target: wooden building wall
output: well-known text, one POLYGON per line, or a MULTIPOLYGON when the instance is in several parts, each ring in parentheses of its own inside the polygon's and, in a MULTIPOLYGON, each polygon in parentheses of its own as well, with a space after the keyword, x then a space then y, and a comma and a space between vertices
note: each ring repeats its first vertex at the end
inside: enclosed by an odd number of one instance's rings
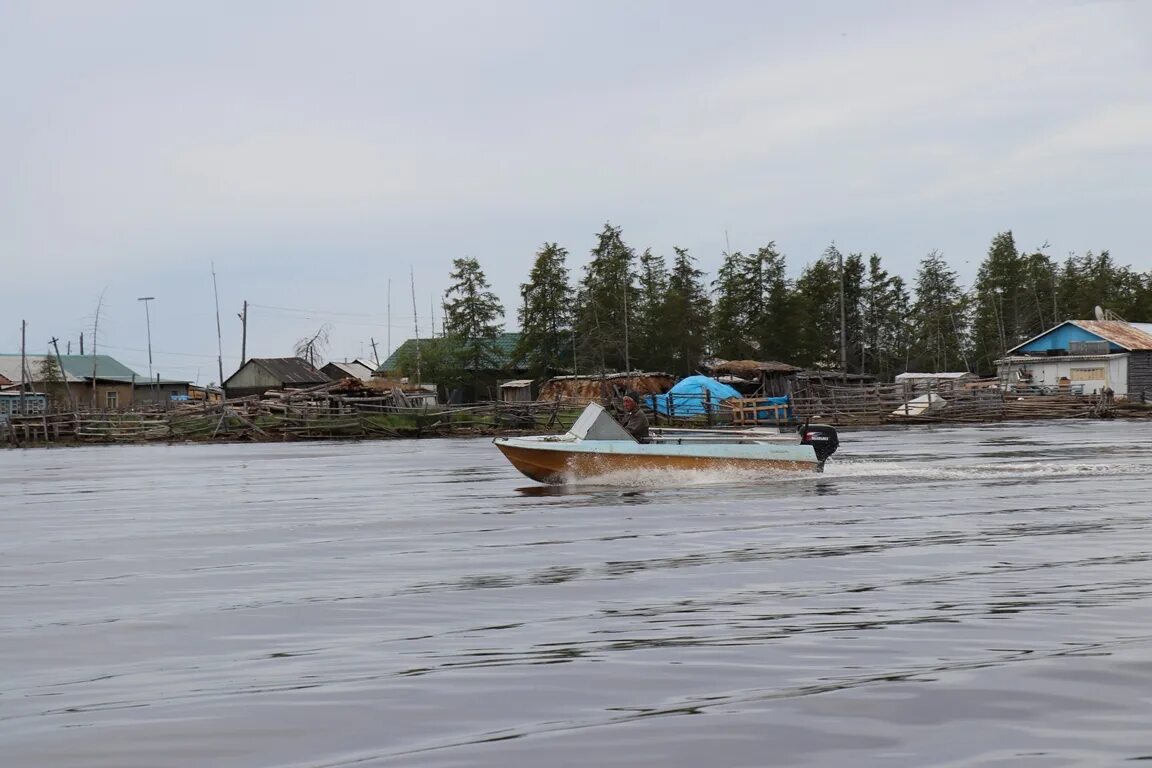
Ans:
POLYGON ((1146 398, 1152 398, 1152 351, 1136 351, 1129 354, 1128 365, 1128 379, 1127 393, 1130 400, 1140 399, 1142 392, 1146 398))

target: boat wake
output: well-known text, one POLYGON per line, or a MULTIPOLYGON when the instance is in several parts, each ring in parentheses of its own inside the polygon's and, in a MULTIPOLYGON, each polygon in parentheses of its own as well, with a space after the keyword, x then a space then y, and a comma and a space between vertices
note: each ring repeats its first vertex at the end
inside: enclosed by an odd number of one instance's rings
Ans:
POLYGON ((1143 477, 1152 474, 1152 464, 1032 462, 954 464, 892 461, 852 460, 829 461, 823 474, 807 471, 733 469, 618 471, 587 477, 568 476, 561 486, 537 486, 543 494, 549 488, 559 495, 568 491, 588 491, 598 489, 651 489, 711 486, 741 486, 771 484, 808 484, 833 481, 901 482, 969 482, 973 481, 1010 482, 1070 479, 1094 476, 1120 477, 1124 476, 1143 477))

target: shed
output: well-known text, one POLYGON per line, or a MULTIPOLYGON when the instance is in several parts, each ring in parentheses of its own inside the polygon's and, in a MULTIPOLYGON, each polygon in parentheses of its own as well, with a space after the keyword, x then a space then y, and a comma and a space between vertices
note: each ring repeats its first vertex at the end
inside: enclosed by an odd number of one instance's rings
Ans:
POLYGON ((717 361, 709 367, 711 373, 720 380, 726 381, 747 395, 781 396, 788 395, 792 390, 792 385, 796 376, 802 369, 787 363, 774 361, 732 360, 730 361, 717 361), (726 378, 736 376, 736 380, 726 378))
POLYGON ((894 377, 895 383, 904 385, 904 391, 916 393, 935 391, 954 391, 958 388, 962 388, 965 383, 978 380, 977 375, 967 371, 959 372, 906 372, 898 374, 894 377))
POLYGON ((261 395, 271 390, 291 389, 304 389, 330 383, 331 379, 302 358, 292 357, 288 358, 252 358, 245 363, 223 383, 226 397, 231 398, 261 395))
POLYGON ((500 389, 501 401, 506 402, 529 402, 533 401, 532 392, 533 379, 518 379, 504 382, 500 384, 500 389))
POLYGON ((1010 349, 1005 357, 995 362, 1003 388, 1020 392, 1068 392, 1089 394, 1110 388, 1118 398, 1137 397, 1144 393, 1152 393, 1152 325, 1114 320, 1069 320, 1010 349))
POLYGON ((670 374, 661 372, 634 372, 594 375, 573 375, 557 376, 550 379, 542 386, 539 395, 540 400, 563 399, 576 404, 584 404, 595 401, 607 402, 629 392, 641 395, 662 394, 668 391, 676 382, 676 378, 670 374))
POLYGON ((329 378, 334 381, 351 378, 366 382, 371 379, 376 366, 359 360, 341 362, 333 361, 328 363, 319 370, 329 378))

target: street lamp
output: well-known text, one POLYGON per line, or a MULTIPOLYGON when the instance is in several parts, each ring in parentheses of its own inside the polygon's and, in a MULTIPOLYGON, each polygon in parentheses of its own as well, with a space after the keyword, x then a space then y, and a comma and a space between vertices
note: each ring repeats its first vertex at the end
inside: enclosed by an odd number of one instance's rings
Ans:
MULTIPOLYGON (((150 319, 149 302, 155 299, 149 295, 148 297, 139 297, 137 301, 143 301, 146 309, 146 320, 148 351, 149 373, 149 381, 154 386, 152 367, 153 363, 152 356, 150 330, 150 319)), ((153 396, 153 401, 157 402, 157 396, 154 388, 153 396)))

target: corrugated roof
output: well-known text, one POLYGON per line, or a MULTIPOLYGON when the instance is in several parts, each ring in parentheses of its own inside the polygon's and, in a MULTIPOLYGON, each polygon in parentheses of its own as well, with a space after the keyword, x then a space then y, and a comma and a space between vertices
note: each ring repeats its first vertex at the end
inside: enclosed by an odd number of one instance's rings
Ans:
MULTIPOLYGON (((60 355, 60 361, 64 370, 64 379, 69 382, 80 382, 92 379, 94 362, 95 364, 96 378, 107 380, 130 381, 135 377, 139 380, 147 377, 141 377, 112 357, 105 355, 60 355)), ((20 355, 0 355, 0 375, 18 383, 21 379, 20 355)), ((27 363, 30 374, 33 378, 37 377, 46 356, 28 356, 27 363)))
POLYGON ((93 377, 93 359, 95 359, 95 377, 99 379, 110 379, 131 381, 134 377, 138 379, 147 377, 141 377, 134 371, 108 355, 62 355, 59 360, 65 372, 72 376, 80 378, 89 379, 93 377))
POLYGON ((531 379, 515 380, 507 381, 499 385, 502 388, 521 388, 530 386, 533 382, 532 378, 531 379))
POLYGON ((1131 351, 1143 351, 1152 350, 1152 335, 1140 329, 1137 325, 1122 321, 1108 320, 1101 321, 1093 320, 1073 320, 1073 324, 1089 332, 1131 351))
POLYGON ((253 358, 248 361, 257 365, 282 384, 309 386, 330 382, 330 378, 301 358, 297 357, 288 358, 253 358))
POLYGON ((973 378, 976 376, 969 372, 943 372, 935 373, 905 372, 895 376, 895 381, 902 381, 916 379, 939 379, 943 380, 964 378, 967 377, 973 378))
POLYGON ((347 378, 366 379, 370 378, 373 372, 373 367, 360 361, 343 362, 331 361, 322 368, 333 368, 339 371, 340 378, 347 378))

